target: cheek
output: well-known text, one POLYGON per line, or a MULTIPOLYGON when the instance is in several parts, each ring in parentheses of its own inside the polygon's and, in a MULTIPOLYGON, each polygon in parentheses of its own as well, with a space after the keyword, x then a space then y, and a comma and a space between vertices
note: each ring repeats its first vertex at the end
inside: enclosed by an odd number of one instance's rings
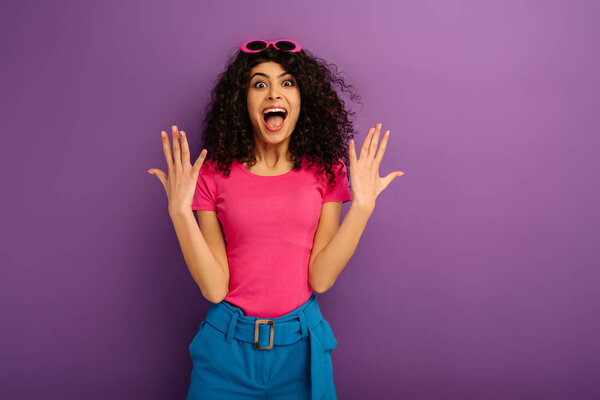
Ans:
POLYGON ((300 111, 301 110, 297 109, 296 110, 293 114, 290 122, 294 124, 296 124, 298 122, 300 111))
POLYGON ((248 110, 251 111, 256 111, 260 103, 255 97, 256 96, 249 95, 246 100, 248 110))
POLYGON ((249 116, 252 121, 258 120, 257 111, 256 106, 250 102, 248 104, 247 111, 249 116))

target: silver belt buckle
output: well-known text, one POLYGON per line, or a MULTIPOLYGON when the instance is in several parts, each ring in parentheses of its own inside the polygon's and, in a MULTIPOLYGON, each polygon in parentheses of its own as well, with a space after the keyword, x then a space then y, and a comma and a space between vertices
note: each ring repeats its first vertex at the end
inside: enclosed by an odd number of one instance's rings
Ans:
POLYGON ((272 349, 273 347, 274 335, 274 320, 258 319, 255 321, 255 325, 254 348, 257 349, 272 349), (269 346, 265 347, 261 347, 259 344, 259 325, 262 324, 269 324, 270 326, 270 337, 269 346))

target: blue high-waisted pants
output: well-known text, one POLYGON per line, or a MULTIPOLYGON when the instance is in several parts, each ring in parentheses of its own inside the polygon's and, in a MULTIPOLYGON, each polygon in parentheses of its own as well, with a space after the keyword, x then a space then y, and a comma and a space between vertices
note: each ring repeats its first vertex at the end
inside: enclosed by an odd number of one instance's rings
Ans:
POLYGON ((206 317, 200 324, 198 331, 189 346, 189 351, 193 361, 190 384, 186 400, 237 400, 242 399, 337 400, 333 377, 331 352, 337 345, 337 341, 328 323, 321 314, 314 292, 307 302, 285 315, 277 318, 267 319, 245 316, 241 309, 225 301, 211 304, 206 317))

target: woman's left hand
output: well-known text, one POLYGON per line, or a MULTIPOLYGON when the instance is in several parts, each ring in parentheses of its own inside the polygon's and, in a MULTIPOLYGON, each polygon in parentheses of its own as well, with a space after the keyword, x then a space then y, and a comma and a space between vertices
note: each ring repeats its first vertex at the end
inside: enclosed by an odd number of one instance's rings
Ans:
POLYGON ((354 144, 354 140, 350 140, 349 147, 349 157, 350 163, 349 170, 352 187, 353 203, 372 212, 375 206, 375 202, 378 195, 394 180, 399 176, 404 175, 404 171, 395 171, 382 178, 379 175, 379 167, 384 154, 389 136, 389 130, 385 132, 380 146, 378 150, 379 135, 381 130, 381 123, 378 123, 375 128, 370 129, 360 151, 359 159, 357 161, 354 144))

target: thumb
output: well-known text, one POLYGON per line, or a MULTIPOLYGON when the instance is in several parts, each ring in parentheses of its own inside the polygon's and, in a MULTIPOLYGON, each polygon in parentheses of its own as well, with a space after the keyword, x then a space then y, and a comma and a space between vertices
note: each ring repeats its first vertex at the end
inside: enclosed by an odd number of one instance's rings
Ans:
POLYGON ((404 172, 402 171, 394 171, 396 172, 389 173, 385 178, 385 182, 386 182, 385 186, 387 189, 387 186, 397 178, 400 176, 404 175, 404 172))
POLYGON ((166 182, 167 176, 163 171, 155 169, 151 169, 147 171, 149 174, 154 175, 159 179, 165 188, 166 190, 166 182))
POLYGON ((203 149, 193 165, 194 173, 199 175, 200 170, 206 158, 207 153, 207 149, 203 149))

